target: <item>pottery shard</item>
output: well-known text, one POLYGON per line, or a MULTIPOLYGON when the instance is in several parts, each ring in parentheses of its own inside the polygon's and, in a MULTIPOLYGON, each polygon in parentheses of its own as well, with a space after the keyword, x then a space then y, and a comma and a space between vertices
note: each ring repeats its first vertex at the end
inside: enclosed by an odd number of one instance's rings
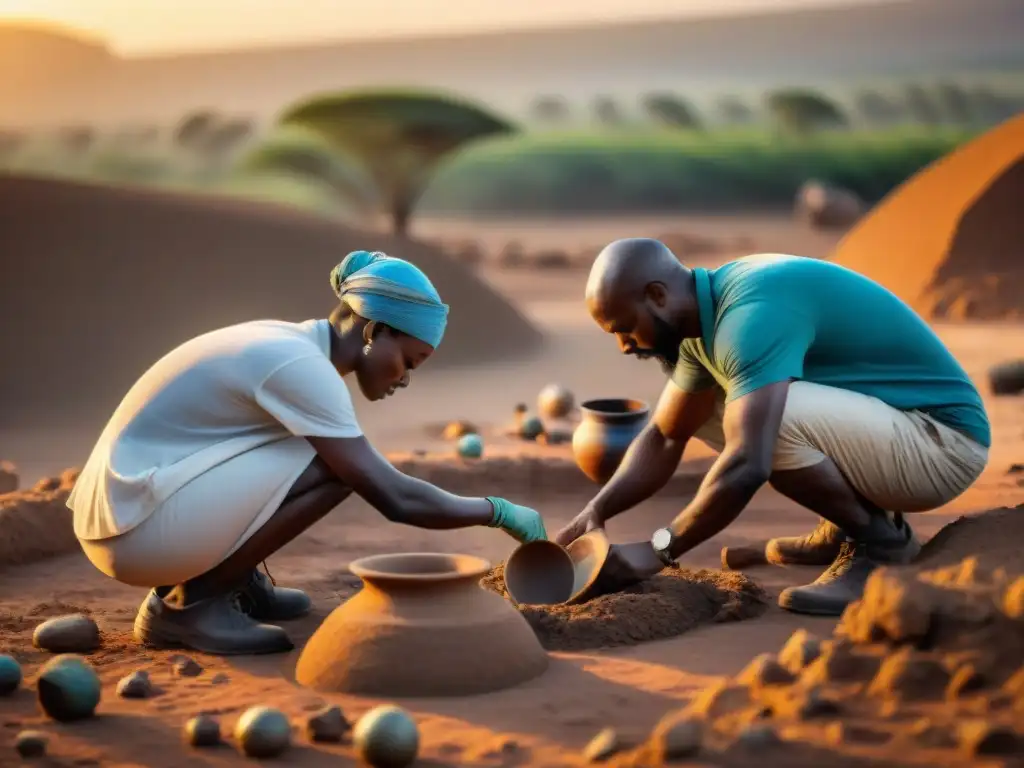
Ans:
POLYGON ((983 720, 973 720, 960 723, 957 732, 960 749, 969 756, 1016 754, 1024 748, 1024 743, 1019 735, 1011 728, 983 720))
POLYGON ((973 664, 963 664, 953 673, 946 688, 946 697, 951 700, 955 700, 976 692, 984 688, 986 681, 984 675, 978 671, 973 664))
POLYGON ((614 729, 610 728, 605 728, 594 737, 583 750, 583 756, 589 762, 601 762, 606 760, 611 757, 619 751, 621 747, 618 735, 614 729))
POLYGON ((759 688, 770 686, 784 685, 790 683, 794 680, 794 675, 780 664, 771 653, 763 653, 750 662, 747 666, 736 678, 737 682, 752 688, 759 688))
POLYGON ((1006 615, 1013 619, 1024 620, 1024 576, 1018 578, 1009 585, 1004 596, 1002 608, 1006 615))
POLYGON ((305 729, 309 739, 316 742, 340 742, 351 729, 351 724, 345 717, 341 709, 337 706, 328 706, 309 716, 306 722, 305 729))
POLYGON ((799 677, 805 685, 826 684, 832 682, 849 682, 870 680, 876 674, 879 664, 879 658, 863 653, 858 653, 854 647, 841 640, 832 640, 821 643, 821 652, 817 659, 805 668, 799 677))
POLYGON ((679 710, 664 717, 655 728, 652 734, 651 741, 658 758, 662 763, 694 756, 700 749, 703 736, 703 729, 700 722, 687 715, 685 711, 679 710))
POLYGON ((949 673, 938 660, 915 652, 907 646, 886 657, 868 689, 869 695, 885 698, 893 697, 900 700, 915 701, 934 700, 942 697, 950 679, 949 673))
POLYGON ((100 634, 97 624, 89 617, 82 614, 75 614, 51 619, 37 626, 33 634, 33 646, 54 653, 88 653, 97 649, 100 645, 100 634))
POLYGON ((749 689, 745 686, 732 684, 723 681, 704 690, 693 699, 685 710, 686 714, 695 718, 712 719, 741 710, 751 704, 751 697, 749 689))
POLYGON ((38 731, 27 730, 19 733, 15 740, 15 749, 22 758, 28 759, 41 757, 45 755, 48 741, 46 734, 38 731))
POLYGON ((153 687, 147 672, 139 670, 121 679, 118 684, 116 690, 118 696, 123 698, 140 699, 149 697, 153 691, 153 687))
POLYGON ((821 640, 802 629, 793 633, 778 655, 778 661, 786 669, 794 675, 798 674, 818 657, 821 652, 821 640))
POLYGON ((0 461, 0 494, 13 492, 17 490, 19 485, 19 477, 16 470, 15 465, 7 461, 0 461))
POLYGON ((200 664, 190 657, 180 657, 174 661, 172 669, 174 674, 179 677, 197 677, 203 673, 204 669, 200 664))

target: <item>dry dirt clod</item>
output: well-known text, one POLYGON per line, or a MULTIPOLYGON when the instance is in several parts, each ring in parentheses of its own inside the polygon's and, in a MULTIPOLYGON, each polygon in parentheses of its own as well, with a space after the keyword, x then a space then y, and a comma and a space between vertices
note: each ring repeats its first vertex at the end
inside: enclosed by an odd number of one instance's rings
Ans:
POLYGON ((958 728, 958 739, 961 749, 969 756, 1014 754, 1022 749, 1023 745, 1020 738, 1013 729, 983 720, 972 720, 960 724, 958 728))
POLYGON ((955 700, 972 693, 979 691, 985 687, 986 679, 972 664, 963 664, 953 674, 946 688, 946 697, 951 700, 955 700))
POLYGON ((173 663, 173 673, 179 677, 197 677, 203 673, 204 669, 200 664, 190 657, 180 657, 173 663))
POLYGON ((215 673, 210 680, 211 685, 222 685, 227 683, 231 680, 228 675, 224 673, 215 673))
POLYGON ((826 740, 836 746, 847 744, 882 744, 888 742, 891 738, 891 734, 880 729, 837 721, 829 724, 826 730, 826 740))
POLYGON ((339 707, 331 705, 324 708, 308 717, 305 726, 305 730, 309 739, 316 742, 340 742, 351 729, 351 725, 339 707))
POLYGON ((152 695, 153 689, 151 681, 147 672, 140 669, 121 679, 117 685, 116 692, 119 697, 133 699, 141 699, 146 698, 152 695))
POLYGON ((779 743, 780 739, 774 728, 768 724, 761 723, 749 725, 740 731, 737 738, 737 743, 747 749, 761 749, 772 746, 779 743))
POLYGON ((221 740, 220 723, 213 717, 205 714, 201 714, 188 720, 183 729, 183 734, 186 742, 192 746, 197 748, 217 746, 221 740))
POLYGON ((606 760, 618 752, 621 748, 620 740, 616 731, 611 728, 605 728, 596 735, 587 745, 583 751, 584 758, 589 762, 601 762, 606 760))
POLYGON ((912 701, 934 700, 943 696, 950 679, 948 671, 935 659, 918 654, 908 647, 904 647, 886 658, 868 689, 868 694, 882 698, 894 697, 901 700, 912 701))
POLYGON ((787 641, 779 653, 778 658, 779 663, 792 674, 797 675, 817 658, 821 652, 821 640, 805 630, 801 629, 794 632, 787 641))
POLYGON ((1007 589, 1003 599, 1003 611, 1011 618, 1020 620, 1024 620, 1024 575, 1011 583, 1007 589))
POLYGON ((926 717, 915 722, 910 729, 910 734, 918 744, 926 748, 947 748, 955 746, 957 742, 953 730, 947 725, 940 724, 926 717))
POLYGON ((751 697, 749 689, 745 686, 730 684, 724 681, 706 689, 696 696, 685 709, 685 713, 690 716, 703 719, 711 719, 743 709, 751 704, 751 697))
POLYGON ((771 653, 763 653, 750 662, 736 678, 737 682, 752 688, 790 684, 794 679, 794 675, 780 664, 771 653))
POLYGON ((47 735, 39 731, 27 730, 19 733, 15 740, 15 749, 22 758, 29 759, 45 756, 48 742, 47 735))
POLYGON ((815 686, 807 690, 797 702, 797 718, 805 720, 837 714, 840 709, 839 704, 834 700, 824 695, 819 687, 815 686))
POLYGON ((879 664, 879 658, 863 653, 858 653, 852 645, 841 639, 822 642, 819 657, 804 669, 800 676, 801 682, 807 685, 824 684, 835 682, 856 682, 869 680, 876 675, 879 664))
POLYGON ((655 728, 652 737, 652 741, 661 760, 665 762, 689 757, 697 753, 700 749, 703 738, 703 728, 699 722, 677 711, 663 719, 655 728))
POLYGON ((33 646, 54 653, 90 653, 100 646, 100 631, 94 620, 83 614, 72 614, 72 615, 57 617, 46 621, 37 626, 33 634, 33 646))
POLYGON ((899 643, 915 643, 926 637, 931 626, 932 614, 931 593, 924 584, 904 578, 892 568, 881 568, 871 575, 866 584, 862 600, 842 618, 843 633, 857 643, 875 642, 881 635, 899 643))

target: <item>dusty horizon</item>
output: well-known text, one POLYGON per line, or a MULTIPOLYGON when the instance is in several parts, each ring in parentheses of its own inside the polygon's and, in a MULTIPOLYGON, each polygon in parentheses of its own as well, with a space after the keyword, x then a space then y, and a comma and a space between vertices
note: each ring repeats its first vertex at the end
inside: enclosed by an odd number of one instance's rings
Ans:
POLYGON ((623 0, 568 0, 553 6, 526 5, 509 0, 493 0, 484 11, 458 0, 442 0, 448 8, 440 13, 415 0, 379 0, 372 11, 346 0, 311 0, 282 18, 277 4, 269 0, 219 0, 211 19, 210 4, 199 0, 182 0, 173 7, 143 7, 120 0, 93 0, 88 5, 72 0, 0 0, 0 23, 21 23, 53 28, 96 40, 122 56, 168 55, 321 44, 372 39, 436 37, 510 30, 529 30, 671 19, 755 15, 793 11, 897 3, 903 0, 634 0, 627 5, 623 0), (244 24, 239 18, 244 3, 244 24))

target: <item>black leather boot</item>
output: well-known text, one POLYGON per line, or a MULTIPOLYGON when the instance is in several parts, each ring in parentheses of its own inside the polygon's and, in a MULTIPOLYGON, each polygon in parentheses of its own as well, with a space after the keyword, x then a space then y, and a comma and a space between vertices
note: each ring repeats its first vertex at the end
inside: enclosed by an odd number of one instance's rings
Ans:
POLYGON ((920 551, 921 545, 908 524, 898 514, 891 518, 886 514, 873 517, 872 528, 861 542, 846 541, 841 544, 839 554, 829 568, 813 583, 805 586, 788 588, 780 594, 779 603, 782 608, 799 613, 826 616, 840 616, 848 605, 862 596, 867 579, 875 569, 883 565, 898 565, 910 563, 920 551))
POLYGON ((258 621, 285 621, 306 615, 311 610, 312 601, 302 590, 278 587, 265 575, 254 568, 250 579, 238 594, 240 607, 247 615, 258 621))
POLYGON ((139 643, 157 648, 186 648, 214 655, 241 655, 286 652, 293 649, 293 644, 285 631, 279 627, 260 623, 242 612, 235 597, 228 595, 206 599, 181 607, 170 605, 153 589, 140 607, 134 625, 134 636, 139 643))

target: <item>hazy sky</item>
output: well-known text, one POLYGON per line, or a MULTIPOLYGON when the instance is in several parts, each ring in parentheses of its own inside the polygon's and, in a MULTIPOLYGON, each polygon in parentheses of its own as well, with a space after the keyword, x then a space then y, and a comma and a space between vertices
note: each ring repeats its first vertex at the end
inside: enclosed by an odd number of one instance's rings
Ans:
POLYGON ((853 4, 877 0, 0 0, 0 19, 43 19, 96 32, 123 54, 226 47, 256 43, 270 44, 370 36, 467 30, 692 14, 730 13, 779 8, 853 4))

